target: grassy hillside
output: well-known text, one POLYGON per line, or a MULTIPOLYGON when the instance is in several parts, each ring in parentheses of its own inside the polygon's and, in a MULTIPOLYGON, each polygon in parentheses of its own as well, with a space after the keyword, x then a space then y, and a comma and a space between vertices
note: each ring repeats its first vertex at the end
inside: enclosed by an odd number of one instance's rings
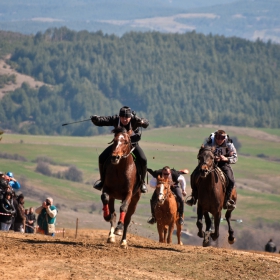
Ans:
MULTIPOLYGON (((75 227, 76 218, 79 218, 80 227, 109 229, 109 225, 103 220, 101 213, 102 205, 100 199, 100 193, 92 188, 92 183, 99 178, 97 166, 98 156, 111 140, 113 135, 102 135, 95 137, 65 137, 59 136, 55 137, 8 134, 4 134, 0 145, 1 162, 0 171, 12 171, 23 187, 21 191, 26 195, 26 206, 39 206, 47 194, 53 196, 55 204, 59 206, 59 215, 58 222, 61 227, 75 227), (34 160, 41 156, 49 157, 54 163, 49 166, 53 173, 65 170, 71 165, 75 165, 83 174, 83 182, 79 183, 45 176, 35 171, 37 164, 34 160), (9 155, 17 154, 24 157, 26 161, 13 160, 2 157, 5 153, 9 155)), ((274 217, 280 217, 280 180, 279 170, 280 148, 280 130, 261 130, 231 127, 224 127, 231 137, 237 137, 242 147, 238 150, 239 158, 238 163, 233 166, 237 183, 238 195, 237 209, 234 211, 233 218, 242 219, 245 223, 233 225, 237 233, 241 235, 245 232, 261 227, 268 227, 264 240, 273 236, 275 227, 280 227, 280 221, 274 217)), ((199 146, 206 137, 217 128, 206 127, 166 128, 143 131, 141 145, 145 152, 148 159, 148 166, 153 169, 168 165, 177 169, 188 168, 191 172, 196 166, 197 162, 196 157, 199 146)), ((138 234, 157 239, 156 227, 148 225, 146 221, 150 214, 149 201, 153 190, 149 188, 149 193, 142 196, 133 219, 134 223, 142 225, 137 228, 132 226, 131 230, 136 230, 138 234)), ((196 235, 195 220, 191 218, 195 213, 195 208, 185 206, 185 225, 192 234, 196 235)), ((194 237, 188 241, 198 245, 200 240, 194 237)), ((187 191, 190 195, 189 175, 185 175, 188 184, 187 191)), ((117 212, 120 204, 116 202, 117 212)), ((226 228, 223 222, 222 228, 226 228)))

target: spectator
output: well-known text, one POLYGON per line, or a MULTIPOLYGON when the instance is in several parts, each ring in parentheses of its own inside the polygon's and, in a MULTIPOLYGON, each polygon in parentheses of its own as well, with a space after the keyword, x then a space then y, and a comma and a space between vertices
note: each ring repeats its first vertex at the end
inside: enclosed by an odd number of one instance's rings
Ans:
POLYGON ((39 215, 37 221, 39 227, 37 231, 37 232, 42 234, 54 236, 55 234, 55 226, 57 214, 57 210, 55 206, 53 204, 53 200, 51 197, 47 197, 45 201, 43 201, 42 206, 38 207, 35 211, 35 213, 39 215))
POLYGON ((32 207, 30 207, 28 217, 26 221, 27 221, 26 226, 27 231, 25 232, 30 233, 34 233, 35 224, 36 220, 36 217, 34 212, 34 208, 32 207))
POLYGON ((272 253, 276 252, 276 246, 272 239, 271 238, 265 246, 265 251, 268 252, 274 252, 272 253))
POLYGON ((14 226, 14 230, 15 232, 19 232, 24 233, 25 223, 25 219, 24 202, 24 198, 23 194, 20 194, 17 199, 17 203, 18 203, 16 210, 17 211, 16 214, 14 226))
MULTIPOLYGON (((17 196, 14 190, 12 190, 12 196, 13 204, 16 211, 18 207, 17 196)), ((16 213, 12 218, 12 223, 10 229, 10 230, 14 230, 15 219, 16 213)))
POLYGON ((25 233, 28 233, 27 228, 26 224, 27 226, 28 224, 28 219, 29 209, 27 208, 23 211, 25 211, 25 233))
POLYGON ((6 179, 6 177, 4 173, 0 171, 0 191, 3 192, 4 192, 5 188, 7 187, 8 183, 6 179))
POLYGON ((7 191, 4 196, 5 197, 1 199, 0 206, 0 212, 1 212, 0 216, 1 226, 1 230, 5 231, 9 231, 12 222, 12 218, 14 214, 15 216, 16 211, 14 207, 12 197, 12 193, 9 191, 7 191))
POLYGON ((12 188, 17 190, 20 189, 20 185, 18 181, 13 177, 13 173, 11 172, 7 172, 6 175, 6 179, 8 182, 8 183, 12 188))

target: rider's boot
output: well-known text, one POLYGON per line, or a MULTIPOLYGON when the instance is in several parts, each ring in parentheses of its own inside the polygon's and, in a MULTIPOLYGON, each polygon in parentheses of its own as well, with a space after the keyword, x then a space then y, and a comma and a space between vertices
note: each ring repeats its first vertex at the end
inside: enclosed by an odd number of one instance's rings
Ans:
POLYGON ((141 185, 141 193, 147 193, 148 191, 147 187, 145 183, 145 178, 147 170, 147 166, 145 165, 146 166, 142 166, 142 170, 141 179, 142 180, 141 185))
POLYGON ((183 215, 182 213, 179 213, 179 224, 182 225, 184 224, 184 220, 183 215))
POLYGON ((94 184, 93 188, 97 190, 101 191, 103 187, 103 177, 102 179, 103 175, 102 177, 103 169, 103 164, 99 163, 99 167, 100 177, 101 178, 99 183, 95 184, 97 183, 94 184))
POLYGON ((236 206, 235 202, 231 199, 230 200, 232 190, 233 188, 228 186, 227 190, 226 191, 224 203, 223 208, 229 210, 233 210, 237 207, 236 206))
POLYGON ((191 198, 190 199, 185 201, 186 204, 190 206, 192 206, 196 204, 197 200, 197 190, 195 185, 192 190, 191 198))
POLYGON ((153 198, 155 197, 152 197, 152 199, 150 201, 151 212, 152 216, 147 222, 150 224, 154 224, 156 223, 155 212, 155 208, 156 200, 155 202, 153 198))

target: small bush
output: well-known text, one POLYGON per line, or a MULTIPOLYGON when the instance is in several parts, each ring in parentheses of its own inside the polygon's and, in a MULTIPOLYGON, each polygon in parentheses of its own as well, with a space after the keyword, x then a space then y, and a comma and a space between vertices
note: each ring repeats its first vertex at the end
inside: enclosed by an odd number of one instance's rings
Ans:
POLYGON ((47 176, 52 176, 52 174, 50 169, 48 163, 42 162, 38 162, 37 166, 35 170, 35 171, 47 176))
POLYGON ((23 162, 27 162, 27 159, 24 157, 17 154, 10 154, 4 153, 0 153, 0 158, 8 159, 13 160, 21 161, 23 162))

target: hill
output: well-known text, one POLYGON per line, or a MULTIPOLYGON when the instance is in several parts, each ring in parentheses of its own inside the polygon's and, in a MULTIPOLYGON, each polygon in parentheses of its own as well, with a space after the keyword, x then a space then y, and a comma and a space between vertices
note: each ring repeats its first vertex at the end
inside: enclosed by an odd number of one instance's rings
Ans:
POLYGON ((280 42, 278 13, 279 9, 279 1, 275 0, 208 0, 191 1, 177 0, 170 1, 166 0, 121 0, 117 1, 111 0, 101 1, 73 0, 51 1, 39 3, 33 0, 28 0, 23 3, 18 0, 0 3, 0 29, 20 32, 26 34, 35 34, 54 27, 58 28, 64 26, 77 31, 86 30, 92 32, 96 32, 100 30, 104 33, 121 36, 128 32, 135 31, 145 32, 150 31, 157 31, 165 33, 183 33, 195 30, 196 32, 205 34, 222 35, 228 37, 235 36, 255 41, 259 38, 264 41, 280 42))
POLYGON ((128 234, 128 242, 129 246, 127 250, 120 249, 118 241, 114 244, 106 243, 108 232, 97 230, 80 230, 76 239, 73 231, 66 231, 64 238, 60 236, 53 238, 38 235, 16 234, 0 232, 0 254, 2 261, 0 272, 3 278, 17 278, 19 274, 24 279, 71 279, 75 280, 82 279, 185 279, 189 280, 196 279, 222 280, 227 279, 252 279, 275 280, 280 278, 280 254, 262 253, 250 251, 240 251, 210 247, 206 248, 190 246, 170 245, 163 244, 132 234, 128 234), (9 267, 13 262, 13 270, 9 267))

